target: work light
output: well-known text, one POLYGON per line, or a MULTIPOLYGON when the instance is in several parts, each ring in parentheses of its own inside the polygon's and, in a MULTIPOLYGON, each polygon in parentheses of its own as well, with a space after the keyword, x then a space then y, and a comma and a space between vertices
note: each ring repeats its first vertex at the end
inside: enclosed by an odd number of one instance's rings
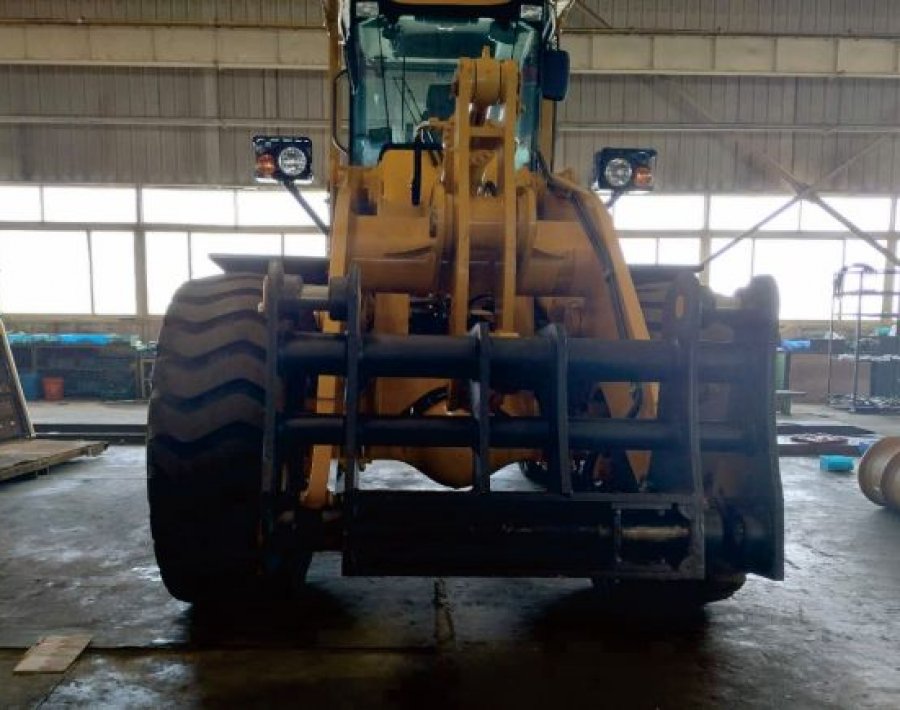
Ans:
POLYGON ((657 151, 652 149, 616 148, 605 148, 594 155, 594 179, 595 187, 600 190, 610 190, 614 192, 637 191, 651 191, 654 187, 654 173, 657 151))
POLYGON ((254 177, 257 182, 309 182, 312 178, 312 141, 306 137, 257 136, 252 139, 256 160, 254 177))

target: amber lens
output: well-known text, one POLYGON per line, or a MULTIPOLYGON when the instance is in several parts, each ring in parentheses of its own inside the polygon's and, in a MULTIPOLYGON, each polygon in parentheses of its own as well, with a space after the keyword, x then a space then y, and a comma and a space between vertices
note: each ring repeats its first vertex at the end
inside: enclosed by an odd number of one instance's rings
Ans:
POLYGON ((640 166, 635 169, 634 172, 633 182, 635 186, 641 188, 652 187, 653 183, 653 174, 650 168, 645 166, 640 166))
POLYGON ((276 171, 276 163, 274 157, 270 154, 266 153, 257 156, 256 163, 256 170, 259 175, 266 177, 270 177, 274 175, 276 171))

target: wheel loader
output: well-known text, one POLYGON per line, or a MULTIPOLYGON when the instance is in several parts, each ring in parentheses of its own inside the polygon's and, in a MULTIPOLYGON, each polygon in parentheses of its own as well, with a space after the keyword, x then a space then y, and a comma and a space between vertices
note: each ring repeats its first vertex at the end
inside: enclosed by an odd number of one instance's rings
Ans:
MULTIPOLYGON (((331 198, 328 258, 219 257, 224 275, 188 282, 174 296, 161 330, 149 416, 148 481, 152 534, 163 581, 173 596, 194 603, 297 586, 316 551, 339 551, 344 575, 571 577, 589 579, 601 590, 656 604, 686 598, 698 604, 729 597, 751 573, 778 580, 783 576, 783 508, 774 431, 773 374, 779 297, 771 279, 758 278, 727 299, 703 288, 696 268, 627 266, 600 188, 613 195, 652 188, 655 151, 617 148, 597 152, 593 186, 580 186, 570 171, 553 168, 554 117, 568 86, 568 55, 561 49, 558 4, 544 0, 462 0, 449 5, 431 0, 325 0, 333 128, 326 178, 331 198), (516 484, 492 488, 492 475, 499 471, 516 484)), ((259 136, 253 140, 256 178, 279 183, 308 209, 302 188, 313 176, 311 141, 300 136, 259 136)))

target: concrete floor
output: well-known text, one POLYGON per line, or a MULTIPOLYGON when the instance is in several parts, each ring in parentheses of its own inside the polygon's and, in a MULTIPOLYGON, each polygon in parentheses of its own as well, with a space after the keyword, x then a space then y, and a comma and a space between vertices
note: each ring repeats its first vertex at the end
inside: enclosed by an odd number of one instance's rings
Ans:
POLYGON ((148 403, 139 401, 107 402, 88 400, 63 400, 58 402, 38 401, 28 401, 29 414, 34 424, 101 424, 105 425, 124 424, 146 424, 148 403))
POLYGON ((819 473, 814 459, 783 460, 786 495, 788 579, 784 584, 754 579, 734 598, 689 618, 611 618, 596 604, 586 582, 578 580, 467 580, 340 578, 337 555, 323 555, 314 562, 307 594, 288 607, 199 612, 169 597, 159 580, 150 545, 141 447, 114 447, 99 459, 68 463, 47 476, 0 485, 0 707, 105 707, 212 706, 266 707, 287 703, 337 707, 401 706, 406 707, 547 707, 582 703, 634 708, 783 707, 900 708, 900 517, 874 507, 858 492, 854 477, 819 473), (13 676, 11 670, 26 648, 43 635, 84 629, 95 636, 91 649, 63 676, 13 676))

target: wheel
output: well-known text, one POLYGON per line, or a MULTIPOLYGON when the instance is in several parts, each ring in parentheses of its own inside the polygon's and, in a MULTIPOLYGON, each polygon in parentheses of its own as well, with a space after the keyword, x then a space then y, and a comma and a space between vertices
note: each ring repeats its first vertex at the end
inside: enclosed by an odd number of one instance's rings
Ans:
MULTIPOLYGON (((260 539, 260 489, 265 396, 266 336, 265 320, 258 308, 263 296, 261 276, 229 274, 186 283, 175 295, 165 317, 160 336, 149 410, 147 455, 149 504, 155 552, 163 581, 172 595, 189 603, 260 592, 262 567, 272 568, 271 560, 263 560, 260 539)), ((297 554, 291 574, 304 573, 311 554, 297 554)))
POLYGON ((604 605, 615 608, 638 612, 644 611, 654 614, 689 611, 719 601, 729 598, 741 588, 745 581, 745 575, 741 574, 715 576, 705 580, 671 581, 619 580, 607 578, 593 578, 592 583, 600 602, 604 605))

